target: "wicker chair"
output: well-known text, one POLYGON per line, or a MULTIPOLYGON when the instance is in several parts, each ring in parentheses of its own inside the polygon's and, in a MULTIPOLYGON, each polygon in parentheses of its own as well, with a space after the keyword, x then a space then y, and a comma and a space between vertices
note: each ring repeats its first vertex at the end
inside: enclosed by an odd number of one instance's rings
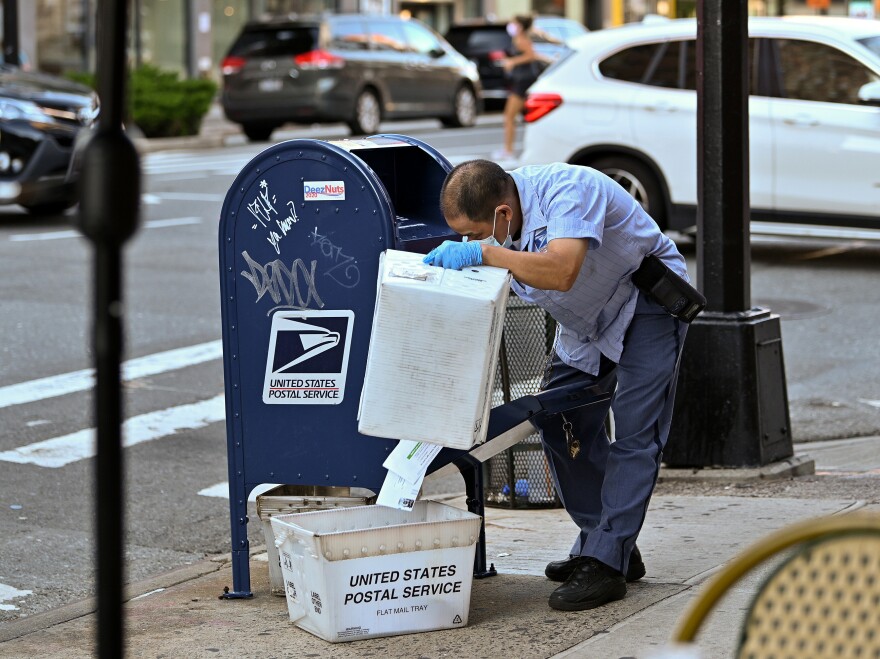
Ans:
POLYGON ((796 658, 801 659, 880 657, 880 515, 854 513, 810 520, 786 527, 748 548, 720 571, 697 597, 681 620, 673 638, 680 649, 693 643, 701 625, 725 593, 745 575, 768 560, 778 558, 779 564, 758 588, 741 629, 736 657, 743 659, 796 658))

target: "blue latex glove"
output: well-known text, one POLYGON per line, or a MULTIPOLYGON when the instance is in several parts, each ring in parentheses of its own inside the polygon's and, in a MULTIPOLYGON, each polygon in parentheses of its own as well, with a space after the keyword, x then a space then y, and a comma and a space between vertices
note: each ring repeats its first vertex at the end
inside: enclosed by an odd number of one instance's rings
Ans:
POLYGON ((444 241, 441 245, 430 251, 423 259, 424 263, 445 268, 459 270, 465 267, 482 264, 482 254, 481 243, 474 241, 462 242, 444 241))

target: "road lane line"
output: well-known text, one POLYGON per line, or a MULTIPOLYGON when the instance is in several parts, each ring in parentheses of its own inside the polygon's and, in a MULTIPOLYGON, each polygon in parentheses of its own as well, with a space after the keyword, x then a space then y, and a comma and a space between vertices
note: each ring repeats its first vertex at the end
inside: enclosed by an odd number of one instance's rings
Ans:
MULTIPOLYGON (((175 370, 222 358, 222 342, 217 340, 209 342, 152 354, 126 361, 122 365, 122 379, 127 381, 175 370)), ((94 386, 94 368, 81 370, 0 387, 0 409, 14 405, 32 402, 90 389, 94 386)))
MULTIPOLYGON (((12 242, 21 242, 42 241, 62 239, 81 238, 85 238, 81 232, 73 230, 65 230, 63 231, 58 231, 24 234, 14 234, 9 236, 8 240, 12 242)), ((162 220, 155 220, 144 222, 143 229, 165 228, 163 227, 199 224, 203 221, 201 217, 190 216, 188 217, 174 218, 162 220)))
POLYGON ((73 230, 60 231, 25 234, 16 234, 9 236, 9 241, 15 242, 37 241, 85 237, 81 232, 73 230))
POLYGON ((0 611, 13 611, 18 610, 18 607, 12 604, 5 604, 4 602, 13 600, 12 599, 24 597, 32 594, 32 590, 20 590, 6 584, 0 583, 0 611))
MULTIPOLYGON (((171 435, 186 430, 194 430, 225 419, 224 394, 195 403, 168 408, 130 418, 125 421, 122 428, 123 444, 125 448, 171 435)), ((90 428, 7 451, 0 452, 0 461, 51 468, 59 468, 77 461, 94 457, 96 453, 95 428, 90 428)))
POLYGON ((209 193, 198 193, 188 192, 184 193, 168 192, 159 192, 154 195, 161 200, 199 201, 223 201, 227 194, 209 193))
POLYGON ((144 228, 148 229, 159 228, 163 228, 173 226, 179 226, 201 224, 203 218, 199 217, 185 217, 181 218, 173 218, 161 220, 153 220, 145 223, 144 228))

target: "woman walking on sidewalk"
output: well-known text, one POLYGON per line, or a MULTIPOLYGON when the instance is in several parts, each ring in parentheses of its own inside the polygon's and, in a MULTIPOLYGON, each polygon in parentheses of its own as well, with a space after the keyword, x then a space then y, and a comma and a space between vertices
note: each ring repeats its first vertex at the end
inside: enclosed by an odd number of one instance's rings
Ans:
POLYGON ((527 89, 536 81, 542 60, 535 52, 530 35, 532 20, 531 16, 517 15, 506 27, 512 39, 512 55, 501 61, 505 72, 509 76, 508 94, 504 110, 504 149, 492 153, 495 160, 509 160, 515 157, 513 151, 515 139, 516 121, 523 108, 527 89))

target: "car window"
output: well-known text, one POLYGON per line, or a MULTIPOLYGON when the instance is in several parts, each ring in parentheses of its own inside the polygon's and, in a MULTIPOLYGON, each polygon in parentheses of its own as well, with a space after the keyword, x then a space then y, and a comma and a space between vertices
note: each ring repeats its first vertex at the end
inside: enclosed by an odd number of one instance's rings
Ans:
POLYGON ((543 31, 555 39, 563 42, 574 37, 587 33, 586 28, 573 22, 544 21, 539 19, 534 21, 534 28, 543 31))
MULTIPOLYGON (((684 78, 683 89, 696 90, 696 73, 697 69, 696 58, 696 42, 693 38, 681 42, 680 62, 684 69, 684 78)), ((760 63, 759 56, 759 39, 749 39, 748 46, 748 63, 750 94, 754 95, 758 94, 758 68, 760 63)))
MULTIPOLYGON (((600 63, 599 70, 606 77, 624 81, 675 89, 696 90, 696 42, 692 39, 687 40, 638 45, 616 53, 600 63)), ((756 40, 749 39, 750 59, 750 93, 755 94, 757 62, 756 40)))
POLYGON ((367 50, 369 46, 368 43, 368 36, 364 22, 357 20, 344 20, 331 23, 331 35, 329 44, 331 48, 339 50, 367 50))
POLYGON ((653 86, 672 88, 679 88, 685 62, 681 58, 682 50, 680 42, 668 42, 660 45, 651 62, 644 78, 644 82, 653 86))
POLYGON ((432 33, 422 26, 408 22, 403 24, 404 30, 410 49, 415 52, 421 54, 428 54, 436 50, 444 50, 438 39, 432 33))
POLYGON ((455 48, 472 52, 487 52, 495 50, 505 50, 510 46, 511 40, 505 29, 478 29, 469 30, 451 30, 446 37, 455 48))
POLYGON ((835 48, 815 42, 792 39, 778 39, 776 42, 782 79, 782 96, 786 98, 811 101, 852 104, 858 104, 857 94, 860 87, 866 83, 879 79, 869 69, 847 54, 835 48))
POLYGON ((602 75, 608 78, 630 82, 643 82, 646 73, 661 44, 645 44, 628 48, 613 55, 600 63, 599 68, 602 75))
POLYGON ((406 41, 403 31, 403 25, 401 22, 383 21, 371 21, 369 26, 370 28, 370 42, 373 49, 381 51, 389 51, 402 53, 407 50, 406 41))
POLYGON ((862 44, 878 56, 880 56, 880 36, 873 36, 857 40, 862 44))
POLYGON ((561 40, 567 40, 579 35, 584 33, 583 32, 575 29, 563 26, 553 27, 553 28, 547 29, 552 35, 561 40))
POLYGON ((233 56, 268 57, 275 57, 290 56, 304 53, 315 49, 318 38, 319 31, 317 26, 306 26, 278 29, 252 30, 244 31, 228 53, 233 56))
MULTIPOLYGON (((692 48, 688 48, 679 41, 664 42, 638 45, 616 53, 599 64, 600 72, 607 77, 625 81, 669 88, 682 88, 682 77, 687 78, 688 57, 693 58, 692 48)), ((691 75, 693 81, 695 76, 691 75)))

